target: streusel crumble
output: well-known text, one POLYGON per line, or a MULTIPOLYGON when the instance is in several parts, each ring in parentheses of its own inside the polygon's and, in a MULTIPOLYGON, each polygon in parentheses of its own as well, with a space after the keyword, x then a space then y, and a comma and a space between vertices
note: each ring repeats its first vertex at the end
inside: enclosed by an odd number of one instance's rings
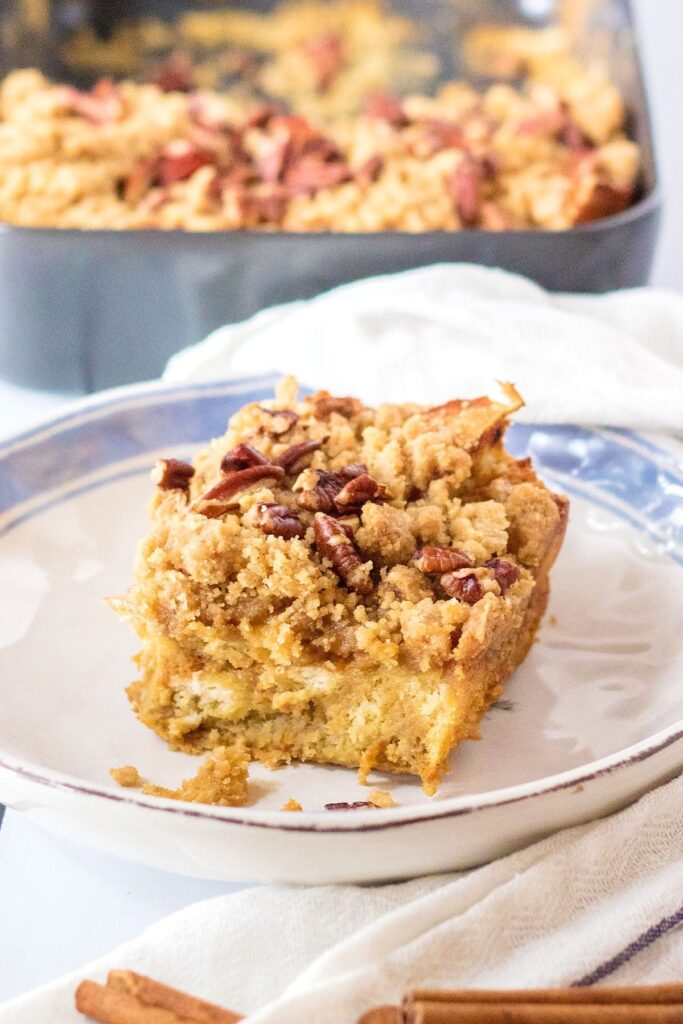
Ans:
POLYGON ((133 586, 115 605, 144 641, 137 662, 140 675, 127 691, 139 718, 175 748, 193 752, 240 743, 252 758, 272 766, 296 760, 356 767, 364 779, 373 768, 419 775, 428 793, 434 793, 452 748, 463 739, 477 737, 480 718, 529 650, 548 598, 548 572, 561 546, 569 503, 539 482, 529 460, 515 460, 502 446, 508 418, 523 402, 512 385, 504 385, 504 399, 455 400, 431 409, 411 404, 366 407, 359 399, 320 393, 298 400, 296 382, 286 377, 272 401, 244 406, 231 420, 226 434, 197 455, 193 465, 168 458, 157 466, 151 530, 138 549, 133 586))

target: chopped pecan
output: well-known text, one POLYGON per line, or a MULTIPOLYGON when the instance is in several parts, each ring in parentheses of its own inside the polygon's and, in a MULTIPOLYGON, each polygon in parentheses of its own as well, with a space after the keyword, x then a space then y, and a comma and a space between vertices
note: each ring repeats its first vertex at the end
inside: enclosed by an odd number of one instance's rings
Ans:
POLYGON ((436 119, 428 119, 424 124, 428 144, 430 148, 430 152, 434 154, 443 150, 451 148, 463 149, 466 145, 466 139, 461 126, 452 122, 436 119))
POLYGON ((474 574, 470 574, 463 576, 459 576, 452 572, 441 576, 440 581, 442 587, 449 597, 457 598, 471 605, 475 604, 483 597, 484 593, 483 588, 480 582, 474 574))
POLYGON ((301 49, 313 68, 315 80, 315 87, 318 92, 325 92, 329 90, 337 75, 346 65, 343 37, 339 33, 333 32, 327 32, 307 39, 301 45, 301 49))
POLYGON ((169 185, 179 181, 187 180, 201 167, 215 163, 215 155, 198 147, 188 140, 184 139, 177 139, 168 143, 162 150, 160 154, 157 175, 160 185, 169 185))
POLYGON ((499 584, 502 594, 520 578, 520 571, 517 565, 509 561, 497 558, 486 561, 485 565, 491 570, 496 581, 499 584))
POLYGON ((347 514, 335 517, 336 521, 345 531, 350 540, 354 540, 355 532, 360 526, 360 520, 358 515, 347 514))
POLYGON ((464 227, 475 227, 479 223, 481 203, 481 191, 482 171, 478 162, 469 154, 465 153, 457 167, 450 177, 448 184, 455 208, 464 227))
POLYGON ((195 82, 194 68, 191 56, 187 53, 180 51, 176 51, 154 69, 150 79, 152 83, 158 86, 163 92, 189 92, 194 88, 195 82))
POLYGON ((346 483, 334 498, 334 503, 341 512, 356 508, 361 508, 366 502, 371 501, 377 503, 382 503, 388 501, 390 496, 386 487, 366 473, 362 473, 346 483))
POLYGON ((236 199, 241 216, 247 226, 257 226, 261 224, 273 224, 281 221, 286 211, 289 198, 282 190, 275 190, 268 194, 257 194, 241 187, 236 194, 236 199))
POLYGON ((270 416, 272 420, 268 429, 270 433, 278 436, 289 432, 297 423, 299 419, 298 414, 290 409, 279 409, 271 410, 259 405, 259 410, 270 416))
POLYGON ((188 491, 191 478, 194 476, 195 471, 191 464, 178 459, 159 459, 156 464, 154 472, 154 481, 157 487, 163 490, 179 490, 188 491))
POLYGON ((288 448, 273 459, 273 463, 280 466, 288 473, 299 463, 302 458, 320 449, 323 443, 322 440, 310 439, 292 446, 288 448))
POLYGON ((293 162, 287 169, 284 176, 285 183, 294 195, 312 194, 319 190, 340 184, 352 180, 352 175, 346 163, 342 160, 328 161, 315 156, 305 156, 293 162))
POLYGON ((257 164, 258 178, 268 184, 273 184, 281 181, 288 159, 291 154, 291 141, 288 133, 284 131, 269 139, 258 159, 257 164))
POLYGON ((607 184, 601 183, 596 183, 587 199, 583 202, 578 211, 575 220, 576 225, 586 223, 622 212, 629 204, 631 200, 631 191, 626 189, 617 189, 607 184))
POLYGON ((354 171, 354 178, 359 187, 363 188, 367 188, 379 178, 385 166, 385 158, 381 155, 377 154, 369 158, 354 171))
POLYGON ((369 117, 387 121, 391 126, 399 128, 404 127, 410 123, 410 119, 406 114, 399 100, 390 94, 379 92, 370 97, 365 107, 365 115, 369 117))
POLYGON ((301 491, 297 497, 297 502, 301 507, 310 511, 332 513, 336 511, 335 499, 349 481, 367 472, 367 467, 362 464, 353 464, 340 470, 332 472, 317 470, 317 481, 313 489, 301 491))
POLYGON ((325 809, 330 811, 341 810, 366 809, 371 808, 375 805, 368 801, 356 801, 354 802, 338 802, 328 803, 324 805, 325 809))
POLYGON ((296 511, 285 505, 280 504, 263 502, 256 505, 255 522, 267 534, 287 539, 304 536, 306 528, 296 511))
POLYGON ((110 78, 102 78, 93 88, 90 92, 81 92, 72 86, 64 86, 60 88, 60 96, 69 109, 96 125, 102 125, 114 123, 122 118, 124 111, 124 106, 119 89, 110 78))
POLYGON ((456 548, 444 548, 432 546, 428 546, 416 551, 413 557, 413 562, 420 571, 427 574, 434 573, 442 574, 473 567, 473 561, 467 554, 456 548))
POLYGON ((244 121, 244 128, 247 129, 257 128, 262 129, 266 128, 273 119, 281 116, 282 112, 279 108, 272 104, 264 103, 254 108, 244 121))
POLYGON ((195 502, 194 510, 210 517, 220 516, 231 508, 228 500, 240 491, 263 479, 281 479, 284 475, 284 470, 280 467, 272 465, 252 465, 246 468, 229 472, 215 485, 195 502))
POLYGON ((573 152, 580 153, 594 149, 593 143, 583 132, 573 119, 567 117, 566 121, 556 135, 557 139, 569 149, 573 152))
POLYGON ((242 164, 249 159, 241 148, 241 139, 239 133, 228 126, 192 124, 188 130, 188 140, 201 152, 213 155, 216 165, 222 169, 229 175, 233 175, 238 166, 241 173, 248 173, 242 164))
POLYGON ((361 412, 364 407, 361 401, 353 397, 348 396, 342 397, 336 397, 329 394, 328 392, 322 391, 313 396, 312 400, 314 407, 314 414, 317 419, 326 419, 335 412, 345 418, 351 418, 361 412))
POLYGON ((221 469, 223 473, 230 473, 248 468, 252 466, 261 466, 270 465, 270 462, 264 455, 251 445, 245 443, 241 443, 223 457, 221 464, 221 469))
POLYGON ((123 197, 125 201, 136 206, 143 198, 150 188, 154 185, 157 167, 157 161, 153 158, 141 158, 135 165, 123 185, 123 197))
POLYGON ((353 542, 349 537, 346 529, 330 516, 317 512, 314 518, 314 530, 316 547, 320 556, 329 559, 336 573, 349 588, 361 594, 369 594, 373 587, 368 565, 364 564, 353 542))

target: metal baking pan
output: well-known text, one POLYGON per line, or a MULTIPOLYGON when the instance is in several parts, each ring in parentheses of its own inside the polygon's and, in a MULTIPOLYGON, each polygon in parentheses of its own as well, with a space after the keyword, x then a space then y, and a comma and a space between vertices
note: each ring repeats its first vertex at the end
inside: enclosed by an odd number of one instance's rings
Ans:
MULTIPOLYGON (((350 280, 442 262, 466 261, 507 269, 529 276, 550 290, 597 292, 647 283, 658 231, 660 199, 652 133, 629 0, 594 0, 586 46, 589 51, 592 38, 609 39, 611 72, 627 99, 631 134, 644 153, 642 180, 637 203, 621 214, 564 231, 480 231, 359 234, 242 232, 124 231, 23 228, 0 224, 0 375, 18 384, 80 393, 155 376, 174 352, 199 340, 220 325, 241 320, 270 305, 311 296, 350 280)), ((465 27, 474 20, 513 21, 542 26, 553 18, 554 0, 447 0, 465 27)), ((27 44, 19 32, 12 46, 0 46, 0 70, 33 63, 63 78, 54 64, 54 45, 34 34, 27 44)), ((108 18, 140 8, 136 0, 107 0, 108 18)), ((156 0, 156 11, 175 12, 192 4, 156 0)), ((424 19, 425 0, 403 0, 399 9, 420 8, 424 19)), ((443 0, 433 7, 443 12, 443 0)))

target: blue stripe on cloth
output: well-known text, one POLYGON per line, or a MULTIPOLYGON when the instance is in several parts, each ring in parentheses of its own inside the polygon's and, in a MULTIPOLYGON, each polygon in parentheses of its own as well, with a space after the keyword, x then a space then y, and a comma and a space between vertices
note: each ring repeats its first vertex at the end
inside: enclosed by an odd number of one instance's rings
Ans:
POLYGON ((683 924, 683 905, 671 915, 663 917, 659 922, 642 932, 639 936, 613 957, 599 965, 595 969, 573 983, 571 987, 588 987, 594 985, 613 974, 628 962, 671 931, 683 924))

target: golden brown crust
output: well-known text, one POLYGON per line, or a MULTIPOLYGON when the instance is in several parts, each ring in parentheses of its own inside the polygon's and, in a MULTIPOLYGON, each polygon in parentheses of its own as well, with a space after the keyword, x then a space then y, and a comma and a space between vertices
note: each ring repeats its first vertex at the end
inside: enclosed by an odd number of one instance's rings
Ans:
POLYGON ((193 752, 242 742, 251 757, 270 763, 304 760, 359 767, 364 776, 373 768, 417 773, 430 791, 437 785, 451 749, 462 739, 477 735, 479 719, 529 649, 547 601, 549 569, 559 549, 566 524, 567 501, 546 490, 527 461, 517 462, 504 451, 502 439, 510 410, 520 404, 517 395, 500 404, 488 398, 425 409, 411 405, 368 408, 358 402, 318 395, 296 401, 289 385, 286 396, 269 405, 248 405, 233 417, 225 436, 197 455, 189 493, 157 490, 152 506, 152 530, 139 549, 133 586, 115 605, 141 635, 140 677, 127 691, 141 719, 175 747, 193 752), (309 440, 319 441, 306 468, 293 467, 282 480, 259 480, 232 496, 234 508, 215 519, 195 512, 196 497, 215 485, 246 444, 257 450, 266 464, 309 440), (362 491, 367 500, 352 513, 333 503, 352 467, 362 467, 383 490, 362 491), (260 514, 264 503, 297 516, 302 528, 277 536, 260 514), (326 514, 302 506, 297 497, 323 484, 329 499, 326 514), (322 544, 315 528, 320 517, 334 526, 335 547, 322 544), (272 432, 273 412, 293 413, 286 436, 272 432))

